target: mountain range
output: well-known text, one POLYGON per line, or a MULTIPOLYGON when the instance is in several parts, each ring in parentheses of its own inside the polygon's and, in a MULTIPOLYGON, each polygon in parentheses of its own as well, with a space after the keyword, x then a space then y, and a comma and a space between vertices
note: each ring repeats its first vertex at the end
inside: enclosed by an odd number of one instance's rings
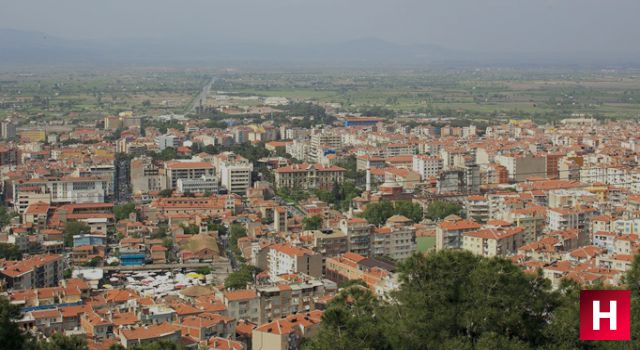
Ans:
POLYGON ((482 53, 457 50, 435 45, 402 45, 375 38, 365 38, 335 43, 319 44, 221 43, 199 40, 124 39, 76 40, 61 38, 42 33, 0 28, 0 65, 59 64, 85 64, 90 65, 113 64, 173 64, 196 65, 221 63, 300 64, 344 66, 381 65, 400 65, 423 66, 432 65, 507 64, 511 65, 534 64, 627 64, 638 61, 633 57, 586 53, 560 54, 556 55, 529 53, 482 53))

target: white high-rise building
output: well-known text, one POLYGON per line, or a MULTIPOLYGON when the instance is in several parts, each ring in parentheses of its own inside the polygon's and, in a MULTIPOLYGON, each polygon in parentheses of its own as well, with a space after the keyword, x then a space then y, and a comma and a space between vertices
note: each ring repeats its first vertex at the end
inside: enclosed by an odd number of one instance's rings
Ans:
POLYGON ((216 156, 217 160, 217 165, 220 173, 221 185, 225 187, 228 191, 230 193, 244 194, 251 186, 251 174, 253 170, 253 164, 246 159, 232 152, 226 152, 216 156))

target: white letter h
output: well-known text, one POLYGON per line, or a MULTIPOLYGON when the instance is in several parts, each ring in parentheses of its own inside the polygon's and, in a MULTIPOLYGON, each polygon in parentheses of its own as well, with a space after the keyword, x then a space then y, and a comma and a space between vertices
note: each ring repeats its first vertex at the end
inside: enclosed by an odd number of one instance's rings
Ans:
POLYGON ((617 328, 617 315, 616 308, 617 304, 615 300, 610 300, 610 312, 600 312, 600 301, 594 299, 593 304, 593 330, 600 330, 600 320, 604 318, 605 319, 609 319, 609 329, 615 331, 617 328))

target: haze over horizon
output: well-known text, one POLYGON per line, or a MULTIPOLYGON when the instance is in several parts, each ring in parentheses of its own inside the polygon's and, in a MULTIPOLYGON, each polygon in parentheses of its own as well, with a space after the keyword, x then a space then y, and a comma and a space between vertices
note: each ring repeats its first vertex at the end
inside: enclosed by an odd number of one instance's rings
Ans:
POLYGON ((192 0, 181 2, 163 0, 107 1, 66 0, 62 3, 39 0, 5 1, 0 12, 0 27, 32 32, 70 40, 98 43, 156 42, 167 48, 195 46, 205 44, 230 44, 298 46, 330 45, 365 38, 375 38, 399 45, 433 45, 449 49, 487 55, 512 54, 531 54, 547 58, 580 58, 586 54, 605 59, 609 57, 634 62, 640 55, 640 24, 635 17, 640 11, 640 2, 631 0, 491 0, 400 0, 396 1, 362 0, 339 1, 271 0, 222 0, 218 1, 192 0))

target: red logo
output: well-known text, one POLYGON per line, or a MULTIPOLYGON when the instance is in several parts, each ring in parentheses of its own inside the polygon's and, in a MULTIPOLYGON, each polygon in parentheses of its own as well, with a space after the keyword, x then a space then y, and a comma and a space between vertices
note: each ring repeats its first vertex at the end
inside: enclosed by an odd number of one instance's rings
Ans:
POLYGON ((630 290, 583 290, 580 294, 580 340, 630 340, 630 290))

